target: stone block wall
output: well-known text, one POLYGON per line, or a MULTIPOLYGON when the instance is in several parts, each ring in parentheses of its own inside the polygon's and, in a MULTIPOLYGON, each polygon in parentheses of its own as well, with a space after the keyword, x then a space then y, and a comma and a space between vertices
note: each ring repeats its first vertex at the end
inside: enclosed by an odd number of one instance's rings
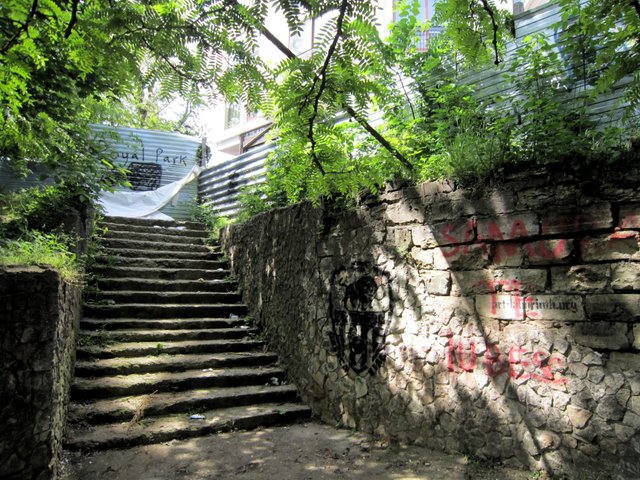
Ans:
POLYGON ((223 243, 255 320, 260 324, 307 401, 321 418, 399 441, 498 459, 520 466, 591 478, 639 478, 640 470, 640 174, 626 171, 607 181, 526 172, 482 191, 465 190, 446 183, 428 183, 413 187, 392 186, 354 211, 335 214, 304 204, 263 214, 223 232, 223 243))
POLYGON ((42 480, 56 478, 64 428, 70 386, 72 381, 76 334, 79 320, 81 291, 79 286, 65 283, 56 271, 37 267, 0 267, 0 478, 20 480, 35 479, 42 480))

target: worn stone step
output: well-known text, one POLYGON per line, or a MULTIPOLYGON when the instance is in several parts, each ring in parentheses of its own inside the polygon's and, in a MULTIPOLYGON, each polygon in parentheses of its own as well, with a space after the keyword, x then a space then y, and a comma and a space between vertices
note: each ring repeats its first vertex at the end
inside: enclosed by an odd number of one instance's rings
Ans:
POLYGON ((199 252, 176 250, 167 250, 155 248, 151 250, 128 248, 104 248, 104 257, 114 260, 121 257, 144 257, 150 253, 148 252, 153 252, 153 255, 162 258, 173 258, 199 260, 217 260, 224 256, 222 252, 219 248, 212 247, 205 252, 199 252))
POLYGON ((188 414, 152 417, 136 422, 127 422, 96 426, 86 429, 70 429, 65 447, 72 449, 90 450, 128 447, 138 445, 164 442, 174 439, 189 438, 238 429, 250 429, 294 422, 310 418, 311 412, 309 408, 297 403, 271 403, 200 412, 205 418, 201 420, 192 420, 188 414))
POLYGON ((195 228, 188 228, 183 225, 175 226, 153 225, 137 225, 104 221, 98 223, 98 233, 103 232, 107 235, 113 232, 122 232, 145 233, 155 234, 159 233, 180 236, 206 238, 210 237, 203 227, 195 228))
POLYGON ((236 292, 176 292, 123 290, 121 291, 102 291, 98 292, 93 296, 96 303, 108 301, 112 301, 116 304, 129 303, 144 303, 159 304, 163 303, 182 304, 186 303, 198 305, 201 304, 218 304, 216 303, 230 304, 239 303, 242 297, 236 292))
POLYGON ((205 353, 239 352, 256 351, 264 347, 264 343, 258 340, 248 339, 236 340, 235 339, 221 340, 186 341, 174 342, 141 342, 119 343, 103 345, 78 345, 76 353, 78 359, 87 359, 91 358, 100 359, 123 357, 140 357, 148 355, 198 354, 205 353))
POLYGON ((124 303, 112 305, 90 304, 84 304, 84 312, 86 316, 94 318, 134 318, 147 319, 151 318, 202 317, 228 317, 235 314, 239 316, 247 314, 247 307, 243 304, 203 304, 199 305, 187 304, 124 303))
POLYGON ((204 354, 194 354, 154 355, 143 357, 131 357, 90 360, 80 360, 76 362, 75 371, 76 376, 83 377, 114 375, 126 375, 140 373, 150 373, 163 371, 168 372, 174 372, 197 369, 261 366, 269 366, 277 361, 277 355, 267 352, 246 352, 232 353, 204 354))
POLYGON ((205 244, 207 239, 206 237, 198 236, 189 236, 173 234, 171 231, 159 231, 155 233, 113 230, 115 231, 109 231, 101 240, 119 240, 136 241, 151 242, 155 244, 195 244, 205 244))
POLYGON ((102 330, 139 329, 158 329, 162 330, 201 329, 231 328, 244 326, 246 321, 239 317, 237 318, 180 318, 158 319, 121 318, 111 319, 103 319, 83 318, 80 325, 83 330, 102 330))
POLYGON ((147 257, 116 257, 96 256, 97 264, 109 266, 135 267, 150 268, 176 268, 201 269, 212 270, 228 268, 228 261, 224 260, 205 260, 193 259, 163 258, 155 252, 146 252, 147 257))
POLYGON ((152 279, 130 278, 97 278, 97 288, 102 291, 127 290, 154 291, 160 291, 167 292, 171 291, 190 292, 229 292, 236 291, 238 287, 237 282, 229 280, 166 280, 152 279))
POLYGON ((130 421, 134 418, 145 418, 161 415, 184 412, 195 412, 253 404, 285 402, 295 401, 297 397, 296 387, 289 385, 270 385, 252 385, 248 386, 189 390, 181 392, 152 393, 148 394, 111 399, 93 401, 82 404, 75 402, 70 403, 68 420, 70 423, 99 424, 130 421))
POLYGON ((166 228, 184 227, 188 229, 201 230, 203 229, 202 224, 195 222, 186 221, 164 220, 153 219, 135 218, 112 216, 105 216, 99 223, 99 224, 103 222, 124 225, 152 226, 168 227, 166 228))
POLYGON ((80 331, 80 340, 86 344, 97 344, 117 342, 172 342, 177 341, 200 340, 229 339, 240 339, 256 334, 258 330, 251 328, 229 328, 225 329, 221 328, 215 329, 204 329, 162 330, 158 329, 148 330, 131 329, 96 331, 88 331, 84 330, 80 331))
POLYGON ((76 400, 83 400, 145 394, 156 392, 167 392, 191 389, 234 387, 250 385, 261 385, 268 384, 276 379, 277 383, 281 382, 284 377, 284 371, 277 367, 255 367, 251 368, 233 367, 234 368, 188 370, 181 372, 159 372, 91 378, 76 377, 72 387, 72 397, 76 400))
POLYGON ((187 251, 204 252, 210 252, 210 247, 203 243, 190 243, 168 242, 164 243, 145 240, 133 240, 117 238, 109 238, 107 237, 100 240, 101 245, 107 248, 137 249, 148 250, 154 250, 158 249, 165 250, 187 251))
POLYGON ((229 270, 219 269, 213 270, 191 269, 184 269, 164 268, 164 269, 141 267, 95 266, 92 270, 94 275, 99 277, 116 278, 135 278, 144 279, 167 280, 227 280, 230 275, 229 270))

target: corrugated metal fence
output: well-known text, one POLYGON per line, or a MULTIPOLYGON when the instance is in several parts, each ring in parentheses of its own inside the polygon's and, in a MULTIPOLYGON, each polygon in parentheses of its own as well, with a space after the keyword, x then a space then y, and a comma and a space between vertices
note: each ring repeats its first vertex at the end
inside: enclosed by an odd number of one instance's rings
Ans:
POLYGON ((273 146, 264 146, 250 151, 218 164, 201 173, 199 180, 199 194, 202 202, 208 205, 220 216, 232 218, 236 216, 239 210, 238 197, 241 192, 241 187, 262 183, 265 179, 265 161, 273 146))
MULTIPOLYGON (((184 178, 194 166, 200 164, 199 151, 202 141, 198 138, 177 133, 120 127, 94 126, 96 131, 105 147, 111 151, 113 162, 129 170, 128 178, 131 187, 120 187, 126 191, 144 191, 153 190, 184 178)), ((185 185, 177 196, 159 211, 178 220, 190 219, 198 191, 197 180, 185 185)))
MULTIPOLYGON (((263 182, 265 177, 265 160, 272 148, 266 147, 242 155, 211 167, 201 174, 199 193, 201 200, 210 206, 222 216, 233 217, 238 211, 237 199, 240 187, 263 182)), ((523 43, 526 36, 537 34, 543 34, 549 43, 555 44, 558 52, 565 60, 569 60, 569 54, 564 48, 565 39, 562 31, 558 31, 556 26, 561 18, 560 6, 553 2, 515 16, 516 37, 506 54, 506 65, 513 58, 516 51, 523 43)), ((476 84, 476 96, 480 102, 498 95, 508 99, 516 96, 510 84, 504 80, 506 66, 501 68, 491 68, 478 72, 469 72, 462 76, 463 82, 476 84)), ((591 115, 599 122, 605 124, 619 119, 625 106, 622 96, 626 82, 621 82, 612 93, 600 97, 588 106, 591 115)), ((565 86, 574 93, 589 88, 569 66, 566 74, 573 84, 565 86)))
MULTIPOLYGON (((466 83, 476 85, 475 95, 480 101, 501 96, 506 99, 513 99, 516 94, 513 90, 511 84, 505 80, 504 76, 517 51, 524 44, 526 36, 539 35, 544 36, 549 43, 555 46, 556 51, 564 63, 566 68, 562 74, 569 81, 562 85, 568 90, 569 98, 573 97, 580 102, 583 94, 592 88, 588 79, 583 79, 582 62, 590 62, 589 58, 572 58, 572 54, 566 46, 569 40, 566 32, 559 29, 557 25, 562 19, 561 6, 556 2, 552 2, 515 16, 516 37, 507 50, 502 68, 490 68, 476 72, 472 72, 462 75, 462 80, 466 83)), ((621 119, 622 111, 626 105, 623 99, 623 90, 629 84, 628 79, 619 83, 611 93, 599 97, 586 105, 591 115, 600 123, 608 123, 621 119)))
MULTIPOLYGON (((103 145, 114 163, 130 170, 127 178, 131 184, 131 188, 123 186, 118 190, 131 191, 153 190, 178 180, 186 176, 195 164, 199 164, 198 149, 202 143, 200 139, 177 133, 119 127, 93 126, 98 142, 103 145)), ((197 182, 193 181, 185 186, 172 202, 161 209, 161 212, 176 219, 183 220, 190 218, 197 194, 197 182)), ((24 179, 17 178, 6 165, 0 162, 0 184, 4 190, 12 190, 50 184, 50 180, 44 179, 36 172, 24 179)))

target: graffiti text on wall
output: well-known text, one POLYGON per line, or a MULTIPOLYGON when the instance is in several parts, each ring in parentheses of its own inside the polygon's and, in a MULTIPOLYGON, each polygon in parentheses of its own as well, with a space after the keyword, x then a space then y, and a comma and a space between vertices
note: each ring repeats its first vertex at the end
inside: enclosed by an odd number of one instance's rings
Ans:
MULTIPOLYGON (((476 219, 472 218, 462 221, 447 223, 439 227, 435 233, 442 246, 443 257, 450 259, 457 256, 470 253, 474 248, 480 247, 486 250, 487 246, 484 242, 500 242, 501 248, 494 252, 494 262, 498 263, 506 260, 520 252, 520 245, 513 241, 535 237, 539 235, 548 235, 592 229, 609 228, 612 223, 611 212, 603 207, 591 212, 576 213, 557 213, 539 220, 537 216, 530 215, 520 218, 516 217, 506 224, 502 224, 492 219, 476 219)), ((572 244, 565 239, 529 241, 523 245, 524 251, 530 259, 541 260, 557 260, 566 257, 570 252, 572 244)))
POLYGON ((513 345, 508 349, 508 353, 501 353, 497 344, 488 344, 483 359, 478 359, 476 352, 476 346, 474 342, 460 339, 456 342, 453 337, 449 339, 446 351, 446 359, 447 369, 451 372, 474 372, 480 363, 480 368, 484 368, 488 376, 493 377, 506 374, 520 384, 530 380, 545 383, 560 385, 566 383, 567 379, 559 375, 558 370, 564 368, 564 359, 559 356, 550 354, 542 350, 530 351, 521 345, 513 345))
POLYGON ((177 155, 169 155, 165 154, 164 149, 160 147, 154 150, 150 159, 143 145, 140 152, 136 151, 121 151, 117 152, 116 159, 124 162, 125 166, 130 162, 144 162, 149 163, 153 162, 157 164, 164 163, 175 165, 182 165, 187 166, 187 160, 188 156, 183 154, 177 155))

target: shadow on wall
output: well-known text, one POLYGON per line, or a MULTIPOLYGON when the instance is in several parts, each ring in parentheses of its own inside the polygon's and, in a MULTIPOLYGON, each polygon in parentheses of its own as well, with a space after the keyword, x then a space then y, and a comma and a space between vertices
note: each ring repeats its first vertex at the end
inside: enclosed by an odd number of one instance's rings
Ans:
POLYGON ((440 183, 423 184, 415 188, 392 187, 354 212, 331 215, 304 204, 263 215, 227 231, 224 244, 241 279, 245 298, 288 368, 305 399, 323 419, 404 442, 413 442, 449 451, 457 451, 557 473, 603 474, 629 478, 640 476, 640 339, 640 263, 640 205, 637 190, 640 179, 629 174, 614 182, 586 182, 529 173, 479 193, 440 183))

